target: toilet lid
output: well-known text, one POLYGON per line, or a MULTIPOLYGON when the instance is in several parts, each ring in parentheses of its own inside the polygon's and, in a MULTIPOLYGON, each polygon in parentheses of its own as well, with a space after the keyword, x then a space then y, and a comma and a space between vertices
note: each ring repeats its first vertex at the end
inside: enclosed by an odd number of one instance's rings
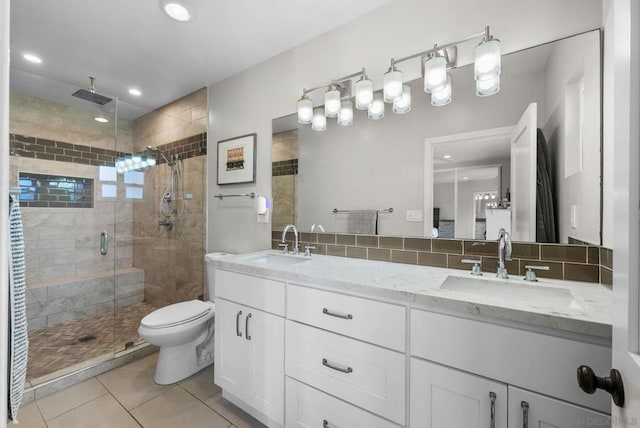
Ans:
POLYGON ((142 319, 141 324, 150 328, 158 328, 174 326, 188 322, 206 315, 213 309, 212 303, 198 300, 191 300, 174 304, 158 309, 147 315, 142 319))

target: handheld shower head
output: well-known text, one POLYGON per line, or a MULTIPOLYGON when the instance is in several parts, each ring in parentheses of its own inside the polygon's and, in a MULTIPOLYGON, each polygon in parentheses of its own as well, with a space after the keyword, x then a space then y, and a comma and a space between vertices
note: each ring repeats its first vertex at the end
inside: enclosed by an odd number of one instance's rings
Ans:
POLYGON ((150 145, 146 147, 147 149, 148 150, 152 152, 157 153, 165 160, 167 164, 171 164, 171 162, 157 147, 151 146, 150 145))

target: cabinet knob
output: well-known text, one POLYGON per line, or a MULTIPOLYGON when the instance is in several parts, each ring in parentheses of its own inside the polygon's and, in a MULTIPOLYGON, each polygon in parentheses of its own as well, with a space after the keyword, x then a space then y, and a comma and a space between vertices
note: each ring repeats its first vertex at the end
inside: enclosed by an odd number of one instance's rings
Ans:
POLYGON ((585 392, 592 395, 598 389, 602 389, 611 394, 614 403, 619 407, 624 407, 625 398, 622 377, 619 371, 615 369, 611 369, 609 377, 598 377, 590 367, 585 365, 580 365, 577 370, 577 379, 579 387, 585 392))

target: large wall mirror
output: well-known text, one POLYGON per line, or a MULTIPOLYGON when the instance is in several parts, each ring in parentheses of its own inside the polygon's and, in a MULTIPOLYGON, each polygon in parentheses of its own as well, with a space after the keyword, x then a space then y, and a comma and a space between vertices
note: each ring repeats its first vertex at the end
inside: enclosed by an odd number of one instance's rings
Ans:
POLYGON ((295 223, 300 231, 310 231, 313 225, 322 225, 322 231, 338 233, 356 233, 351 211, 365 212, 377 211, 376 233, 383 235, 496 240, 498 230, 505 227, 516 241, 602 245, 601 187, 602 117, 601 32, 596 30, 502 56, 501 92, 489 97, 476 97, 472 64, 451 70, 453 92, 451 104, 438 107, 432 106, 420 79, 412 82, 412 110, 406 114, 394 114, 388 104, 383 120, 368 120, 366 112, 356 110, 353 126, 343 127, 330 120, 324 133, 298 124, 294 114, 273 120, 273 230, 281 230, 285 224, 295 223))

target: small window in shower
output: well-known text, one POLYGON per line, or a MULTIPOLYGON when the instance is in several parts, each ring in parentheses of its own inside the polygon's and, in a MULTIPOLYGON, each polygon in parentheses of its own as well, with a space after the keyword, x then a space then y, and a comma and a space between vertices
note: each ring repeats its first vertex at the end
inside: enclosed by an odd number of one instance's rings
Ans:
POLYGON ((52 175, 48 175, 33 173, 19 172, 19 183, 21 190, 20 201, 20 205, 24 207, 65 208, 93 208, 93 197, 94 179, 86 178, 52 175))

